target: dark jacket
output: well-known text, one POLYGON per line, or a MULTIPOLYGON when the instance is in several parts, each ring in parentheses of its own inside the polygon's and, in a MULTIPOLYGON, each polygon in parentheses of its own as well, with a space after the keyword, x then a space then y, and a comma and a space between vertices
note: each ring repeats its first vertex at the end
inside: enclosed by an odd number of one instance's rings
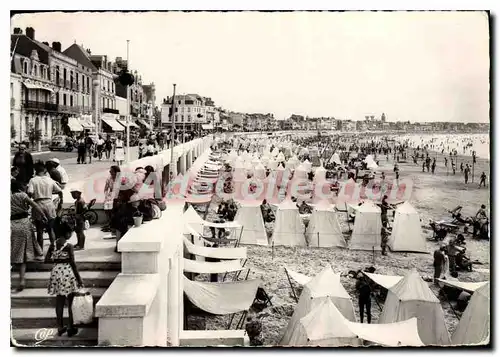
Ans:
POLYGON ((13 165, 19 169, 19 174, 17 177, 18 182, 27 183, 33 177, 34 173, 34 166, 33 159, 30 153, 26 152, 22 153, 18 152, 14 155, 13 161, 13 165))

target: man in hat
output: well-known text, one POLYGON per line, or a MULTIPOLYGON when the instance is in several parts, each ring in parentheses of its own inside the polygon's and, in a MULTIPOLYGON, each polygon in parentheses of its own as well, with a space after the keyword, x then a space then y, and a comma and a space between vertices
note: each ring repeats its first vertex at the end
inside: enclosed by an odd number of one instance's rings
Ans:
POLYGON ((69 177, 65 169, 61 166, 60 161, 58 158, 52 158, 47 161, 47 163, 50 162, 52 163, 52 167, 59 173, 60 179, 59 183, 62 189, 64 189, 66 185, 69 181, 69 177))

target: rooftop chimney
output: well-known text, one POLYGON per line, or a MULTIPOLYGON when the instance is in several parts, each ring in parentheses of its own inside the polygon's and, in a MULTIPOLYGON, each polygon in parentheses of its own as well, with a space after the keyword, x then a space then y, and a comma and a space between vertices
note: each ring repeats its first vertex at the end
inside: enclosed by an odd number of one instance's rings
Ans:
POLYGON ((22 33, 22 29, 18 27, 16 27, 15 29, 14 27, 14 31, 13 33, 17 35, 23 34, 22 33))
POLYGON ((49 43, 47 42, 42 42, 43 44, 49 47, 50 47, 49 43))
POLYGON ((61 43, 59 42, 52 42, 52 49, 58 52, 61 52, 61 43))
POLYGON ((26 36, 33 40, 35 40, 35 32, 34 28, 30 27, 27 27, 26 30, 26 36))

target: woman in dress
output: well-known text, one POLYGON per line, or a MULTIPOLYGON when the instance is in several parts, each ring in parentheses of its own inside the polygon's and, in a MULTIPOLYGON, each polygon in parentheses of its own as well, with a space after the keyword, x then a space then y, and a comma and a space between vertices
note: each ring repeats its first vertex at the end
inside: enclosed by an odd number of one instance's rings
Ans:
POLYGON ((114 155, 114 159, 118 165, 118 167, 122 165, 125 158, 124 143, 120 135, 119 134, 115 142, 114 155))
POLYGON ((48 295, 56 295, 56 316, 58 328, 58 335, 60 336, 67 332, 69 338, 77 334, 78 330, 74 327, 72 309, 72 305, 75 293, 83 286, 82 281, 76 266, 74 258, 74 247, 68 242, 74 230, 75 224, 72 219, 58 218, 55 224, 54 230, 57 238, 55 242, 51 243, 46 258, 46 263, 53 262, 54 264, 50 274, 48 289, 48 295), (64 323, 63 314, 66 301, 68 301, 69 326, 65 328, 64 323))
POLYGON ((114 201, 117 197, 115 190, 115 183, 118 176, 121 171, 119 167, 115 165, 110 167, 109 173, 110 175, 106 181, 104 191, 105 198, 104 199, 104 211, 107 218, 107 222, 101 231, 106 232, 110 232, 110 224, 112 219, 112 215, 113 205, 114 201))
MULTIPOLYGON (((26 193, 22 191, 22 185, 15 181, 11 181, 11 218, 10 222, 11 230, 11 264, 18 265, 19 267, 20 282, 17 291, 22 291, 25 287, 25 281, 26 263, 34 260, 43 256, 43 252, 36 239, 32 229, 32 224, 29 217, 29 212, 30 208, 38 212, 38 216, 44 217, 44 214, 39 207, 26 193)), ((45 222, 48 220, 45 218, 45 222)))

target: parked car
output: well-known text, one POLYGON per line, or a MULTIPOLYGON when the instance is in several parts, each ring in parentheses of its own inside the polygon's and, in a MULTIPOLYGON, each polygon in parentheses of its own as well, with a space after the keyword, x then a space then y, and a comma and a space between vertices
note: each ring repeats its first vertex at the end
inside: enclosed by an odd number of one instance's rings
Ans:
POLYGON ((53 137, 49 145, 49 149, 52 151, 58 150, 63 151, 67 151, 69 152, 73 150, 74 146, 74 144, 73 139, 67 136, 63 135, 58 135, 53 137))

